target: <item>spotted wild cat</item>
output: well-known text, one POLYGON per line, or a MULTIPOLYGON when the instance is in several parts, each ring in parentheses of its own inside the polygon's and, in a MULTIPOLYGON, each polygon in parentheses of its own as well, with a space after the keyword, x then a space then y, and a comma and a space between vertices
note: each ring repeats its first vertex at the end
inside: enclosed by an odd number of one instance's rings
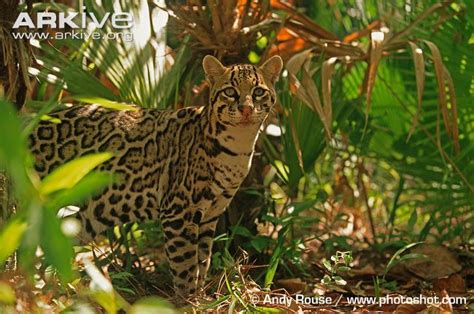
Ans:
POLYGON ((275 56, 259 67, 244 64, 225 67, 213 56, 205 56, 203 63, 204 72, 210 85, 210 98, 208 106, 187 108, 176 110, 136 109, 127 111, 110 110, 96 105, 76 106, 50 115, 62 121, 57 124, 43 120, 30 137, 30 145, 36 159, 35 166, 40 175, 44 176, 55 168, 76 157, 92 153, 109 151, 115 153, 114 157, 98 168, 119 174, 122 180, 110 186, 100 195, 90 200, 78 213, 84 228, 82 236, 91 239, 109 227, 134 221, 160 219, 164 228, 166 253, 168 258, 176 292, 183 297, 195 293, 203 284, 209 267, 213 238, 218 217, 222 214, 248 173, 259 131, 276 99, 274 85, 282 68, 281 57, 275 56))

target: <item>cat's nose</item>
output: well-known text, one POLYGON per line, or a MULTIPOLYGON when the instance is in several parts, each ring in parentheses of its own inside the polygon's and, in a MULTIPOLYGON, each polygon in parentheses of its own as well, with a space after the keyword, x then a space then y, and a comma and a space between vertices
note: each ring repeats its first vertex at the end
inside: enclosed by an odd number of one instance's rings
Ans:
POLYGON ((250 116, 254 108, 251 98, 247 96, 243 99, 240 100, 242 101, 238 104, 237 108, 241 114, 245 117, 246 117, 250 116))
POLYGON ((239 104, 237 108, 238 108, 238 109, 242 114, 251 113, 251 112, 253 109, 253 105, 247 104, 243 103, 245 104, 239 104))
POLYGON ((246 117, 250 116, 253 110, 253 105, 245 103, 243 104, 239 104, 237 108, 242 115, 246 117))

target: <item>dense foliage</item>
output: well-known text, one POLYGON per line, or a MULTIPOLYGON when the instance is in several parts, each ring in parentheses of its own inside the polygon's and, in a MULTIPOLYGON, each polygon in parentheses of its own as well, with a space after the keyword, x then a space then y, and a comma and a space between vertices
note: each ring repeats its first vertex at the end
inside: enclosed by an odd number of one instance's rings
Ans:
MULTIPOLYGON (((474 171, 474 53, 474 3, 470 1, 296 1, 295 7, 284 1, 235 1, 199 1, 159 4, 102 1, 101 5, 85 0, 87 10, 100 16, 113 11, 132 12, 137 22, 131 30, 135 41, 71 39, 34 42, 30 73, 32 91, 22 110, 30 113, 18 115, 11 104, 18 97, 0 102, 0 165, 5 169, 13 188, 2 196, 16 199, 16 211, 3 199, 0 229, 0 266, 17 251, 18 269, 0 275, 0 306, 17 303, 32 310, 45 304, 36 296, 50 294, 46 303, 55 309, 89 308, 96 303, 112 314, 121 308, 138 313, 143 307, 172 308, 160 299, 142 299, 147 295, 172 296, 169 286, 156 287, 166 269, 154 265, 162 260, 153 250, 160 247, 162 237, 158 223, 127 226, 109 232, 107 244, 97 245, 94 258, 86 257, 87 247, 73 247, 74 240, 68 233, 76 221, 56 219, 57 210, 67 205, 81 203, 116 178, 111 174, 92 170, 110 156, 105 153, 71 161, 41 181, 34 172, 26 141, 29 130, 50 112, 68 104, 93 103, 120 110, 121 103, 134 103, 145 107, 168 108, 205 104, 207 90, 201 68, 202 57, 211 53, 227 63, 242 62, 258 63, 272 54, 280 54, 285 60, 285 70, 278 84, 279 102, 259 143, 251 173, 220 224, 212 265, 213 279, 207 293, 216 299, 206 307, 257 310, 248 300, 249 291, 284 286, 285 279, 302 278, 307 290, 349 291, 344 275, 348 268, 374 267, 368 280, 378 287, 393 289, 389 271, 404 258, 419 259, 421 254, 406 253, 417 241, 445 246, 468 258, 466 264, 472 268, 474 171), (14 288, 24 281, 28 283, 15 295, 14 288), (18 273, 25 279, 11 279, 18 273)), ((41 3, 20 10, 45 11, 83 10, 77 4, 41 3)), ((114 32, 108 23, 100 32, 114 32)), ((3 37, 2 46, 7 47, 7 37, 3 37)))

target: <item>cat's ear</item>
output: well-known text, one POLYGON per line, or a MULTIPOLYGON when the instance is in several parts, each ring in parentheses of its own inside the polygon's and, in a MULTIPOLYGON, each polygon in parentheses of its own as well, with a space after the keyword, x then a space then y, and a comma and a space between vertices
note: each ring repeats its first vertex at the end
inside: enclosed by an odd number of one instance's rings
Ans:
POLYGON ((226 67, 221 64, 219 60, 214 57, 210 55, 206 55, 203 60, 203 68, 207 79, 208 79, 211 84, 214 83, 216 77, 223 75, 225 73, 226 67))
POLYGON ((280 56, 275 55, 269 59, 262 65, 261 64, 260 68, 263 73, 265 77, 269 78, 271 83, 273 84, 277 81, 283 66, 283 62, 280 56))

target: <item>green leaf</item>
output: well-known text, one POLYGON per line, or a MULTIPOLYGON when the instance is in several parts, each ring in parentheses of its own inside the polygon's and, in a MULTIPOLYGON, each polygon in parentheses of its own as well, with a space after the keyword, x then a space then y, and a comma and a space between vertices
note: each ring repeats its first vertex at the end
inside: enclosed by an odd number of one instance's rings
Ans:
POLYGON ((58 272, 61 278, 64 282, 68 282, 73 279, 72 264, 72 260, 74 256, 71 239, 64 235, 61 229, 59 217, 57 218, 56 213, 51 211, 43 211, 43 218, 40 231, 41 237, 40 245, 43 250, 46 262, 52 265, 58 272))
POLYGON ((411 243, 406 245, 400 249, 393 255, 385 268, 383 278, 384 280, 385 276, 391 268, 392 268, 397 264, 400 262, 400 255, 407 250, 423 242, 414 242, 416 243, 411 243))
POLYGON ((281 161, 279 160, 275 160, 274 162, 274 166, 278 172, 282 177, 285 182, 288 181, 288 174, 289 170, 287 166, 281 161))
POLYGON ((3 282, 0 282, 0 305, 6 304, 10 305, 14 304, 16 300, 15 293, 11 286, 3 282))
POLYGON ((255 64, 259 62, 261 58, 255 51, 250 51, 248 55, 248 59, 251 63, 255 64))
POLYGON ((331 283, 332 280, 330 276, 328 275, 324 275, 322 279, 321 278, 321 282, 324 284, 328 284, 331 283))
POLYGON ((434 215, 432 215, 421 230, 419 234, 419 238, 417 238, 421 241, 424 241, 428 235, 431 228, 433 224, 434 219, 434 215))
POLYGON ((261 252, 268 247, 272 240, 268 237, 259 235, 250 241, 250 244, 259 252, 261 252))
POLYGON ((292 216, 298 216, 301 212, 311 208, 316 204, 317 200, 318 199, 313 199, 311 200, 302 202, 292 203, 286 208, 290 208, 292 207, 293 209, 289 215, 292 216))
POLYGON ((53 84, 62 89, 67 89, 70 94, 88 94, 109 99, 113 99, 116 97, 112 91, 103 84, 95 75, 93 71, 85 70, 81 58, 77 58, 78 52, 77 53, 78 47, 64 43, 62 43, 68 45, 72 53, 68 56, 58 52, 58 48, 48 44, 40 44, 40 48, 42 53, 41 58, 43 65, 38 67, 39 72, 35 76, 47 82, 50 74, 59 77, 53 84), (60 72, 52 71, 53 68, 59 68, 60 72))
POLYGON ((46 115, 42 115, 40 118, 41 121, 48 121, 55 124, 60 124, 61 122, 61 120, 57 118, 51 117, 53 116, 48 115, 44 114, 46 115))
POLYGON ((85 266, 85 270, 91 279, 91 286, 90 297, 100 305, 104 308, 107 313, 117 313, 118 310, 124 308, 128 308, 129 306, 128 302, 121 297, 113 288, 111 283, 99 270, 93 263, 86 259, 82 259, 85 266))
POLYGON ((138 108, 134 106, 124 103, 113 101, 106 99, 98 97, 76 96, 72 98, 74 99, 85 103, 94 104, 96 104, 100 106, 105 108, 117 110, 132 111, 138 111, 138 108))
POLYGON ((278 242, 276 247, 270 260, 270 264, 267 271, 265 275, 264 287, 266 288, 270 287, 277 270, 283 250, 285 236, 288 231, 289 230, 287 226, 286 226, 279 231, 278 242))
POLYGON ((126 279, 134 276, 134 275, 128 272, 124 271, 116 273, 109 274, 112 280, 117 280, 126 279))
POLYGON ((414 209, 413 209, 412 213, 408 221, 408 223, 407 227, 409 232, 412 232, 415 225, 418 217, 416 208, 414 209))
POLYGON ((212 308, 216 307, 225 301, 227 301, 230 297, 231 299, 231 295, 225 295, 221 297, 214 301, 204 305, 201 310, 205 311, 206 310, 212 309, 212 308))
POLYGON ((18 247, 21 241, 23 235, 27 227, 27 223, 19 219, 12 219, 4 226, 0 232, 0 244, 1 242, 0 251, 0 265, 2 265, 6 260, 18 247))
POLYGON ((342 272, 346 272, 350 270, 350 267, 344 266, 339 266, 338 269, 338 271, 342 272))
MULTIPOLYGON (((22 134, 26 139, 30 133, 31 134, 40 121, 43 120, 43 117, 53 110, 59 103, 57 100, 62 91, 61 86, 56 86, 49 97, 49 101, 38 101, 35 103, 39 106, 41 104, 39 108, 35 110, 36 114, 32 117, 24 127, 22 134)), ((55 123, 54 120, 50 122, 55 123)))
POLYGON ((324 260, 323 262, 323 266, 330 272, 333 272, 333 268, 331 264, 328 260, 324 260))
POLYGON ((353 261, 352 252, 353 251, 348 251, 347 253, 343 255, 343 257, 345 265, 351 265, 349 264, 353 261))
POLYGON ((338 276, 334 276, 333 278, 336 284, 339 285, 346 285, 347 283, 342 277, 338 276))
POLYGON ((83 178, 75 185, 71 188, 63 190, 57 193, 52 200, 49 201, 46 205, 46 207, 51 209, 56 210, 68 205, 80 205, 85 200, 96 195, 100 194, 104 188, 114 182, 115 175, 104 172, 94 172, 88 174, 83 178))
POLYGON ((31 195, 33 188, 25 167, 26 164, 27 166, 28 154, 26 143, 24 139, 21 135, 21 125, 14 107, 8 102, 0 100, 0 169, 6 170, 13 181, 15 188, 15 192, 19 200, 26 198, 31 195))
POLYGON ((237 225, 231 228, 234 234, 240 235, 248 238, 252 238, 253 236, 251 232, 245 227, 237 225))
POLYGON ((147 297, 141 299, 134 304, 129 311, 130 314, 149 314, 158 313, 169 314, 178 313, 170 303, 162 299, 154 297, 147 297))
MULTIPOLYGON (((375 295, 378 299, 379 298, 381 294, 380 291, 380 281, 378 276, 377 276, 373 278, 374 288, 375 295)), ((384 279, 383 280, 384 282, 384 279)))
POLYGON ((430 259, 426 256, 426 255, 418 253, 410 253, 400 257, 401 258, 397 261, 400 262, 411 259, 428 260, 430 259))
POLYGON ((474 44, 474 34, 471 34, 470 38, 468 42, 470 44, 474 44))
POLYGON ((186 72, 188 69, 188 65, 193 56, 189 43, 191 37, 187 34, 182 42, 180 47, 177 50, 174 63, 170 70, 159 81, 156 87, 158 93, 157 97, 153 96, 155 101, 145 104, 140 104, 144 107, 150 107, 165 108, 173 104, 177 106, 180 87, 180 82, 186 78, 186 72))
POLYGON ((113 314, 117 313, 120 307, 118 304, 115 291, 109 292, 99 290, 97 291, 93 291, 90 293, 90 297, 96 302, 103 307, 108 314, 113 314))
POLYGON ((132 289, 124 287, 117 286, 114 288, 118 291, 127 293, 131 295, 135 295, 138 293, 132 289))
POLYGON ((113 155, 112 153, 98 153, 84 156, 73 160, 63 165, 56 169, 46 177, 45 177, 40 186, 39 190, 41 194, 45 195, 64 189, 69 189, 78 183, 83 177, 100 164, 110 159, 113 155))
POLYGON ((262 50, 267 46, 268 42, 268 38, 265 36, 261 36, 261 37, 257 39, 256 44, 258 48, 262 50))

